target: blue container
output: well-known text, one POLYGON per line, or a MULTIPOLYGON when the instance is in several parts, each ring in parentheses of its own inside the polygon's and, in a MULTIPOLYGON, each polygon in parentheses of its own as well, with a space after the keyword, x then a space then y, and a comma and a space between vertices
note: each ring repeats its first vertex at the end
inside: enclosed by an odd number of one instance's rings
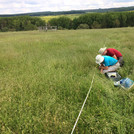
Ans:
POLYGON ((133 82, 132 80, 128 78, 125 78, 120 80, 120 84, 122 88, 127 89, 131 88, 134 84, 134 80, 133 82))

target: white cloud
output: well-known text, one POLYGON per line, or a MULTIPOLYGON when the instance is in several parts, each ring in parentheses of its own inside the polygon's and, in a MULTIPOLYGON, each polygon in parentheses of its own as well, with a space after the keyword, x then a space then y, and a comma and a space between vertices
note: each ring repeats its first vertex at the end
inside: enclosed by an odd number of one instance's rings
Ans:
POLYGON ((119 3, 116 2, 114 3, 113 4, 114 7, 120 7, 118 6, 123 7, 127 5, 128 6, 134 6, 134 2, 127 2, 123 3, 125 2, 121 2, 119 3))
POLYGON ((24 13, 33 12, 50 11, 61 11, 74 10, 91 9, 104 8, 119 7, 134 6, 134 0, 110 0, 112 1, 106 0, 0 0, 0 14, 7 14, 24 13))

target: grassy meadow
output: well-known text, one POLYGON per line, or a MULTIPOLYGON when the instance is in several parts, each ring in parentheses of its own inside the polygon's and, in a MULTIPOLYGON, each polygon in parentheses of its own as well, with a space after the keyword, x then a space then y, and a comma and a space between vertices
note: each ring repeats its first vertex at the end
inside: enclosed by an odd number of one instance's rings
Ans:
POLYGON ((42 16, 40 17, 41 19, 46 21, 47 23, 50 19, 54 18, 65 17, 67 17, 73 20, 75 18, 79 17, 81 15, 79 14, 69 14, 67 15, 62 15, 48 16, 42 16))
POLYGON ((71 30, 55 31, 41 32, 37 31, 19 32, 12 32, 0 33, 0 133, 3 134, 69 134, 71 131, 78 115, 91 83, 92 78, 95 72, 95 77, 92 89, 86 103, 77 125, 74 132, 76 134, 134 134, 134 87, 130 91, 126 91, 120 88, 114 87, 113 82, 109 80, 103 75, 99 71, 96 67, 95 58, 100 47, 110 47, 118 49, 123 54, 125 62, 125 66, 118 71, 123 78, 128 77, 134 80, 134 28, 117 28, 113 29, 71 30))

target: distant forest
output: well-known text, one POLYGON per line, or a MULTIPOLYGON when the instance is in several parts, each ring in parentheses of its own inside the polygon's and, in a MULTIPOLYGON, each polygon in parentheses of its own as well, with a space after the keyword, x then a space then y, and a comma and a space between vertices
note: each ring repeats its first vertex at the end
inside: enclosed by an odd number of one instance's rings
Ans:
POLYGON ((72 21, 70 18, 64 16, 62 17, 56 18, 52 18, 48 23, 49 25, 53 25, 58 27, 58 29, 94 29, 105 28, 109 28, 126 27, 133 27, 134 25, 134 12, 108 12, 106 13, 89 13, 81 15, 78 18, 74 18, 72 21))
POLYGON ((36 29, 40 26, 45 26, 45 21, 38 17, 24 16, 17 16, 13 17, 0 17, 0 30, 1 32, 12 31, 23 31, 34 30, 38 30, 36 29))
POLYGON ((5 15, 7 14, 0 15, 0 17, 5 17, 20 16, 46 16, 55 15, 59 15, 74 14, 78 14, 93 13, 91 12, 96 13, 100 13, 111 12, 115 12, 130 11, 134 11, 134 6, 130 6, 132 7, 126 7, 114 8, 100 9, 96 9, 82 10, 77 10, 65 11, 51 12, 50 11, 46 12, 37 12, 31 13, 17 14, 5 15))
MULTIPOLYGON (((47 21, 47 26, 58 26, 56 27, 60 30, 65 29, 91 29, 104 28, 108 28, 127 27, 133 27, 134 25, 134 12, 132 11, 126 12, 114 12, 96 13, 87 13, 83 14, 78 17, 73 19, 73 20, 65 16, 50 19, 48 23, 47 21)), ((12 17, 0 17, 0 30, 1 32, 12 31, 22 31, 33 30, 37 30, 39 26, 40 27, 44 27, 46 26, 46 22, 39 17, 29 16, 14 16, 12 17)))

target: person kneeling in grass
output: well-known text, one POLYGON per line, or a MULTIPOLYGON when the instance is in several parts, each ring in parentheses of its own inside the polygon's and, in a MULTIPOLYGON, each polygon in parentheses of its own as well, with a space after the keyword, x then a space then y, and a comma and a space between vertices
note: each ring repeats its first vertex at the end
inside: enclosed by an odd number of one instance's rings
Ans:
POLYGON ((118 60, 120 65, 121 68, 124 64, 123 58, 121 52, 120 52, 117 50, 113 48, 108 48, 104 47, 106 48, 100 48, 99 52, 101 55, 105 55, 110 56, 118 60))
POLYGON ((96 63, 100 65, 99 68, 101 71, 101 73, 105 73, 115 71, 120 67, 120 65, 118 61, 119 60, 117 60, 114 58, 110 56, 106 56, 98 55, 96 57, 96 63))

